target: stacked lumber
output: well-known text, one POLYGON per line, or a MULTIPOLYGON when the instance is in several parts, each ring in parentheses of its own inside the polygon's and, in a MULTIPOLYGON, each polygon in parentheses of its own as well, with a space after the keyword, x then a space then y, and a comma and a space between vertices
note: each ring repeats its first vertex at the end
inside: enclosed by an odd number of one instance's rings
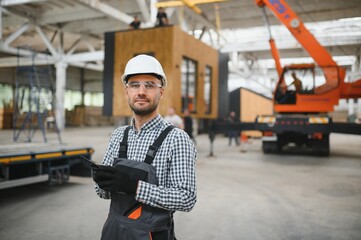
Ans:
POLYGON ((78 106, 75 106, 74 110, 66 112, 66 119, 67 125, 72 126, 95 126, 112 125, 112 118, 107 116, 103 116, 102 113, 102 107, 88 106, 80 105, 76 105, 78 106))
POLYGON ((13 109, 11 108, 0 108, 0 129, 11 129, 13 124, 13 109))

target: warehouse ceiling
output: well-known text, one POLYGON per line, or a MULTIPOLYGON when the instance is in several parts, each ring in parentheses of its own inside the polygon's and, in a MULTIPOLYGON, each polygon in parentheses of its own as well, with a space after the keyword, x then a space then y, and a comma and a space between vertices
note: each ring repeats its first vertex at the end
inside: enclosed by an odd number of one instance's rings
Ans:
MULTIPOLYGON (((268 61, 271 57, 268 44, 268 35, 261 9, 256 5, 255 0, 197 0, 167 1, 142 0, 0 0, 1 19, 0 26, 0 67, 8 67, 20 65, 26 65, 33 61, 37 64, 54 64, 61 61, 74 66, 97 70, 103 70, 103 32, 125 30, 136 14, 142 21, 142 28, 153 27, 157 10, 156 6, 167 6, 166 11, 172 24, 180 26, 184 30, 224 53, 229 54, 232 64, 230 70, 239 76, 247 76, 256 62, 262 63, 263 68, 274 68, 268 61), (20 56, 27 58, 16 58, 20 56)), ((360 56, 361 36, 361 0, 349 0, 345 1, 335 0, 287 0, 287 2, 321 43, 326 46, 332 55, 339 58, 343 65, 353 65, 360 56)), ((280 50, 281 58, 301 58, 308 57, 299 45, 268 9, 265 10, 272 26, 271 30, 280 50)), ((265 69, 256 69, 255 75, 262 73, 265 69)))

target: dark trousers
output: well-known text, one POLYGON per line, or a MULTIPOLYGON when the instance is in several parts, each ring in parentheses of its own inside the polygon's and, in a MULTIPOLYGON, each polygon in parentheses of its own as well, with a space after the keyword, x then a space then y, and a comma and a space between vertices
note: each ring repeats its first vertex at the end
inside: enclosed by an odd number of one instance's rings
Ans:
POLYGON ((229 131, 228 134, 229 141, 229 145, 230 147, 233 138, 235 139, 235 143, 238 147, 239 143, 240 145, 239 140, 239 133, 236 131, 229 131))
POLYGON ((176 240, 175 236, 174 227, 174 221, 172 221, 172 225, 171 229, 163 231, 157 232, 153 232, 151 233, 152 237, 152 240, 176 240))

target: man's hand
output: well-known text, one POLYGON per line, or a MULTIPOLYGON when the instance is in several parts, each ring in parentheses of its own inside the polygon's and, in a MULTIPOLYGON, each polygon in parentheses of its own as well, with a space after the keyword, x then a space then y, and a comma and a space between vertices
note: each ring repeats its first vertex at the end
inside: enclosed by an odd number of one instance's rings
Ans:
POLYGON ((135 195, 139 180, 145 180, 147 176, 147 172, 137 169, 124 166, 116 166, 116 167, 100 165, 100 170, 94 171, 93 176, 94 181, 97 183, 100 188, 106 191, 113 192, 122 192, 135 195))

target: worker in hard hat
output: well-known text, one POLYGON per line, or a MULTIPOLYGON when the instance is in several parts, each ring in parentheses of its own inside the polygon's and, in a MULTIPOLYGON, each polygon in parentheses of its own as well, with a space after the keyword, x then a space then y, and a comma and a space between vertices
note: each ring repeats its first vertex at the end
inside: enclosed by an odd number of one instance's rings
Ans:
POLYGON ((128 103, 134 114, 130 126, 123 126, 116 129, 111 136, 102 164, 98 170, 93 170, 93 178, 96 183, 96 192, 102 198, 111 200, 109 215, 104 225, 101 239, 105 240, 112 239, 175 239, 173 217, 174 211, 190 211, 196 203, 196 193, 195 164, 197 152, 189 136, 182 130, 165 121, 158 112, 158 105, 161 100, 167 84, 167 79, 160 63, 153 57, 146 55, 138 55, 128 61, 122 78, 128 103))

